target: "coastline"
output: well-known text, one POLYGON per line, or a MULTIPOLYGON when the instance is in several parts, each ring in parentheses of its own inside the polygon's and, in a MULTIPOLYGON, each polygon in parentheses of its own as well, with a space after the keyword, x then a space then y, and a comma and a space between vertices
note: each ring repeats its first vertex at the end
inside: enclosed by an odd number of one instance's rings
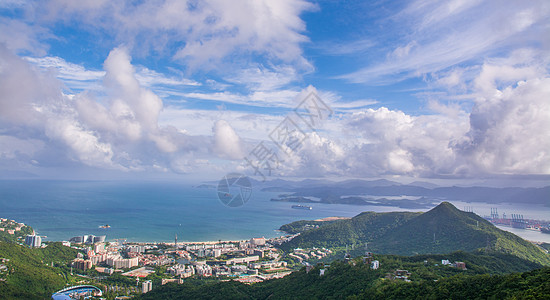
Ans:
MULTIPOLYGON (((55 181, 51 182, 31 181, 8 183, 0 181, 2 214, 32 226, 39 234, 49 236, 45 241, 66 241, 75 236, 90 235, 106 235, 106 241, 112 241, 118 239, 139 243, 173 243, 175 235, 183 241, 192 241, 196 243, 210 243, 221 240, 230 241, 238 241, 256 237, 274 238, 283 235, 278 230, 282 225, 301 220, 335 220, 335 216, 342 218, 350 218, 366 211, 382 212, 404 211, 398 207, 353 205, 354 204, 311 204, 312 210, 291 209, 291 203, 270 201, 278 192, 255 191, 250 201, 241 208, 229 208, 220 203, 215 190, 189 187, 183 184, 171 182, 148 182, 144 183, 126 182, 93 182, 87 181, 75 182, 55 181), (108 223, 110 228, 97 228, 108 223)), ((488 214, 493 207, 497 207, 501 214, 521 214, 530 219, 542 219, 550 213, 550 208, 512 204, 469 203, 458 201, 449 201, 458 208, 472 207, 475 213, 481 216, 488 214)), ((528 240, 537 240, 517 231, 517 234, 528 240)), ((405 211, 427 211, 411 209, 405 211)))
POLYGON ((349 217, 343 217, 335 216, 333 217, 328 217, 319 219, 315 219, 314 221, 321 222, 327 222, 341 220, 352 219, 349 217))

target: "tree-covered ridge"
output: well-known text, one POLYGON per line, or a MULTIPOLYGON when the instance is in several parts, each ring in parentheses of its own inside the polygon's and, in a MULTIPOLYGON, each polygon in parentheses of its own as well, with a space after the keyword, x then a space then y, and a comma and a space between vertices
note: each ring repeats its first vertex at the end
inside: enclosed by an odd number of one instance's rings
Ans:
POLYGON ((457 252, 445 255, 429 255, 406 257, 387 255, 375 255, 375 259, 380 260, 380 268, 374 271, 359 258, 349 262, 335 261, 328 266, 319 264, 309 272, 303 269, 281 279, 277 279, 251 285, 247 285, 233 281, 213 283, 213 282, 188 281, 180 285, 173 284, 161 286, 146 294, 140 296, 139 299, 315 299, 460 299, 474 299, 479 295, 483 295, 482 299, 487 299, 489 294, 494 293, 500 296, 494 299, 508 299, 520 295, 524 298, 530 295, 539 295, 549 294, 548 276, 550 276, 550 268, 527 272, 541 266, 510 255, 497 253, 491 255, 457 252), (409 282, 388 279, 388 275, 398 269, 405 269, 411 273, 409 282), (462 270, 454 267, 441 265, 441 259, 465 261, 468 270, 462 270), (504 269, 525 272, 500 275, 504 269), (324 275, 320 275, 320 269, 325 269, 324 275))
POLYGON ((77 250, 63 246, 59 243, 52 243, 44 248, 31 249, 17 244, 4 242, 0 242, 0 257, 7 260, 3 263, 7 268, 7 272, 3 277, 4 281, 0 281, 0 294, 2 299, 46 299, 51 298, 51 293, 64 287, 67 281, 67 274, 60 273, 62 270, 54 266, 66 266, 70 261, 76 257, 77 250))
POLYGON ((550 268, 546 268, 535 270, 528 272, 503 275, 493 275, 455 276, 435 281, 427 281, 407 283, 401 282, 382 282, 365 290, 360 294, 349 297, 350 300, 359 299, 550 299, 550 268))
POLYGON ((512 254, 524 259, 550 266, 550 256, 536 246, 509 232, 501 230, 486 220, 473 213, 461 211, 448 202, 443 202, 435 208, 412 219, 403 226, 391 231, 372 243, 373 249, 378 252, 405 255, 425 253, 445 253, 458 250, 471 251, 481 249, 512 254))
MULTIPOLYGON (((382 236, 387 232, 393 230, 413 218, 419 215, 419 213, 405 212, 392 212, 386 213, 364 212, 350 219, 335 221, 317 228, 302 232, 301 234, 285 244, 281 245, 281 249, 288 250, 299 247, 333 247, 344 246, 348 244, 362 243, 376 239, 382 236)), ((298 221, 290 224, 302 224, 298 221)), ((282 231, 286 226, 281 226, 282 231)))
POLYGON ((306 231, 330 224, 336 222, 334 221, 325 221, 305 220, 301 220, 290 223, 282 225, 279 229, 280 230, 290 234, 302 233, 306 231))
POLYGON ((347 245, 369 243, 369 249, 378 253, 408 255, 434 253, 447 253, 458 250, 473 251, 480 249, 490 252, 499 252, 512 254, 524 259, 550 266, 550 255, 546 253, 536 246, 509 232, 499 229, 489 222, 473 213, 461 211, 448 202, 444 202, 426 213, 397 212, 385 213, 366 212, 348 220, 341 220, 319 228, 306 231, 287 243, 283 244, 281 248, 287 250, 300 247, 341 247, 347 245))

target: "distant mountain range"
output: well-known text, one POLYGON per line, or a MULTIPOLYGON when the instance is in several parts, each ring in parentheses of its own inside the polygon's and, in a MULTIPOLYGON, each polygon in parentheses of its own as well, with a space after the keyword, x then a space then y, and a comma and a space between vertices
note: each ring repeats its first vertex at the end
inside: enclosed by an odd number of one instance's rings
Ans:
MULTIPOLYGON (((541 249, 513 234, 499 229, 489 222, 473 213, 460 211, 450 203, 443 202, 436 207, 425 213, 398 212, 382 213, 368 212, 362 213, 351 219, 334 221, 315 229, 303 231, 300 235, 280 247, 285 250, 306 247, 337 247, 368 242, 368 246, 374 253, 408 255, 435 253, 446 253, 458 250, 496 252, 511 254, 524 259, 550 266, 550 256, 541 249)), ((291 228, 293 223, 280 228, 291 228)), ((301 226, 308 222, 302 221, 301 226)))
POLYGON ((433 184, 425 182, 414 182, 410 184, 403 184, 383 179, 371 181, 361 180, 349 180, 338 182, 322 180, 286 181, 280 179, 267 182, 259 182, 253 181, 253 186, 259 186, 263 191, 278 192, 285 192, 271 201, 302 202, 334 204, 376 205, 397 206, 403 208, 431 208, 436 203, 447 200, 452 201, 498 203, 511 203, 534 204, 550 206, 550 186, 539 188, 528 188, 512 187, 502 188, 473 186, 469 187, 439 187, 433 184))

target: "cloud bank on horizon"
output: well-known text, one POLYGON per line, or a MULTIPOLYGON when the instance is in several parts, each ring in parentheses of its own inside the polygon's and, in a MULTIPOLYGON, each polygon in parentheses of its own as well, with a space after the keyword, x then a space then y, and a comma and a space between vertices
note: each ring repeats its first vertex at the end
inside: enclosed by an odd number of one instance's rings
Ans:
POLYGON ((187 1, 165 0, 143 1, 9 1, 0 3, 0 169, 7 174, 27 173, 70 177, 73 172, 99 173, 104 170, 126 174, 221 174, 233 171, 251 171, 244 159, 260 141, 269 142, 269 134, 298 103, 305 91, 315 90, 335 112, 318 130, 309 132, 299 150, 284 155, 276 175, 300 177, 359 177, 404 176, 427 178, 475 178, 506 175, 550 176, 550 18, 550 4, 546 1, 508 2, 468 0, 383 2, 372 4, 354 0, 345 4, 296 0, 272 1, 187 1))

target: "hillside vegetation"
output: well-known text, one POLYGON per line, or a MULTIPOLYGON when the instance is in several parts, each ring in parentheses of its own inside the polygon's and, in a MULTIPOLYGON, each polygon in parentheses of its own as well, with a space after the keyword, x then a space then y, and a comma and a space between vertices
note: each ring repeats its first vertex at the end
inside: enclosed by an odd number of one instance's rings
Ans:
POLYGON ((515 269, 528 270, 537 265, 503 253, 496 256, 459 252, 446 255, 405 257, 381 255, 374 256, 381 262, 379 270, 372 270, 358 258, 349 263, 339 261, 333 262, 330 266, 320 265, 307 273, 304 268, 281 279, 277 279, 251 285, 242 284, 234 281, 202 284, 197 281, 188 281, 181 285, 169 284, 154 289, 148 293, 142 295, 137 299, 347 299, 486 299, 493 295, 498 299, 524 299, 533 296, 549 295, 550 287, 548 280, 550 273, 550 267, 528 272, 499 275, 492 275, 513 265, 515 269), (436 265, 442 256, 448 259, 460 258, 467 264, 468 270, 461 270, 448 266, 436 265), (385 278, 397 269, 407 269, 411 274, 409 283, 385 278), (321 276, 320 269, 325 269, 325 274, 321 276))
POLYGON ((0 258, 8 259, 10 260, 3 263, 7 267, 7 271, 1 274, 2 281, 0 281, 0 299, 50 299, 52 293, 64 287, 66 282, 66 274, 60 274, 60 269, 50 265, 67 265, 76 255, 76 250, 68 247, 62 246, 61 243, 51 243, 45 248, 30 249, 26 247, 14 243, 0 242, 0 258))
MULTIPOLYGON (((374 213, 376 212, 364 212, 350 219, 334 221, 329 224, 323 225, 318 228, 305 231, 289 242, 281 245, 281 249, 288 250, 299 247, 333 247, 344 246, 348 244, 362 243, 378 239, 389 231, 394 230, 413 218, 420 215, 420 213, 404 212, 374 213)), ((297 227, 290 225, 280 227, 282 231, 287 227, 297 227)), ((290 224, 303 224, 298 221, 290 224)))
POLYGON ((280 246, 285 250, 307 247, 342 247, 348 245, 369 243, 369 249, 377 253, 405 255, 447 253, 458 250, 469 251, 483 250, 489 253, 493 252, 508 253, 530 261, 550 266, 550 255, 546 253, 536 246, 509 232, 499 229, 489 222, 473 213, 461 211, 448 202, 443 202, 439 205, 426 213, 397 212, 383 213, 366 212, 348 220, 340 220, 324 226, 302 232, 299 236, 280 246))

